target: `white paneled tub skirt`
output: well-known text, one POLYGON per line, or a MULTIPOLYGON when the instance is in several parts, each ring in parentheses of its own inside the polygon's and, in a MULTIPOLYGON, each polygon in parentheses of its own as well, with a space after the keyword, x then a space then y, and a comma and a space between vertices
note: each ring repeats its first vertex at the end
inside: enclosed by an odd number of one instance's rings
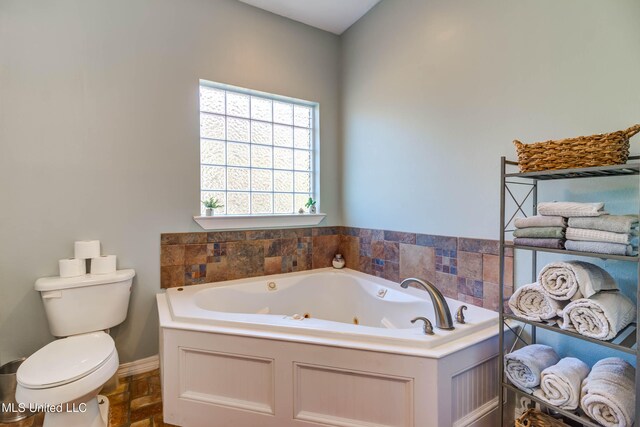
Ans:
MULTIPOLYGON (((160 324, 160 349, 165 422, 182 426, 284 427, 291 426, 397 426, 408 427, 497 426, 498 362, 498 314, 472 305, 465 312, 466 322, 449 331, 434 328, 435 335, 424 335, 421 322, 412 325, 411 319, 424 315, 435 325, 433 306, 427 293, 415 288, 403 289, 396 283, 347 269, 337 270, 331 268, 175 288, 157 296, 160 324)), ((463 302, 447 299, 453 316, 463 302)))

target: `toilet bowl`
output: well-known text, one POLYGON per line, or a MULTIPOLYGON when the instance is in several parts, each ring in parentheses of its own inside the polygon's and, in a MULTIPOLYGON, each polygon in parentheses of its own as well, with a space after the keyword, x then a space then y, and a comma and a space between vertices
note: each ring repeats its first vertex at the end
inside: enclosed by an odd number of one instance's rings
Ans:
POLYGON ((78 426, 107 427, 108 402, 106 398, 98 399, 98 392, 102 387, 117 371, 119 362, 113 339, 104 332, 95 332, 56 340, 36 352, 22 364, 17 374, 16 400, 32 409, 46 411, 45 426, 50 427, 77 425, 78 426))
POLYGON ((38 279, 35 288, 41 294, 51 333, 60 338, 48 344, 26 359, 17 371, 16 401, 35 411, 45 412, 44 427, 107 427, 109 400, 97 394, 117 371, 119 360, 114 341, 105 330, 122 322, 126 317, 134 270, 121 270, 114 273, 102 275, 87 275, 70 278, 57 277, 38 279))

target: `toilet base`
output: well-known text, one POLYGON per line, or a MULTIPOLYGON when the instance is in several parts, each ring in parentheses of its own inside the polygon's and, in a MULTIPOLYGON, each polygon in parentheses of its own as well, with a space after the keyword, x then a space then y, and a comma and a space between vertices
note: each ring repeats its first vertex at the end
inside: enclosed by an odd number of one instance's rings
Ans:
POLYGON ((86 402, 73 404, 63 404, 62 406, 67 411, 57 412, 48 412, 45 414, 43 427, 67 427, 71 426, 84 427, 108 427, 109 401, 105 396, 99 395, 86 402))
POLYGON ((99 394, 96 398, 99 407, 100 415, 106 427, 107 426, 108 427, 109 423, 109 412, 110 404, 109 400, 106 396, 100 395, 99 394))

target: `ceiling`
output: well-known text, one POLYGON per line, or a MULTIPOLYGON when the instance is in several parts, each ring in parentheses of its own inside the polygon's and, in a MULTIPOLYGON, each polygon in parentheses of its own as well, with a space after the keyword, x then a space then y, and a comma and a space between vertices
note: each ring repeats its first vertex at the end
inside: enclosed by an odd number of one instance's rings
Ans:
POLYGON ((245 3, 287 18, 339 35, 341 34, 377 4, 381 0, 238 0, 245 3))

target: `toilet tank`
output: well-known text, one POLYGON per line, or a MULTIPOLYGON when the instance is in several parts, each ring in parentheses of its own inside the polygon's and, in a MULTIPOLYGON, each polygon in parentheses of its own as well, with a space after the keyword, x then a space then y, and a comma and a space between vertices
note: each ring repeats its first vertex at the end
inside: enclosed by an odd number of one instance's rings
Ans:
POLYGON ((82 276, 66 278, 56 277, 41 278, 36 281, 35 290, 40 292, 51 333, 57 337, 63 337, 108 329, 123 322, 126 318, 131 291, 132 281, 136 271, 130 269, 126 269, 107 274, 87 274, 82 276))

